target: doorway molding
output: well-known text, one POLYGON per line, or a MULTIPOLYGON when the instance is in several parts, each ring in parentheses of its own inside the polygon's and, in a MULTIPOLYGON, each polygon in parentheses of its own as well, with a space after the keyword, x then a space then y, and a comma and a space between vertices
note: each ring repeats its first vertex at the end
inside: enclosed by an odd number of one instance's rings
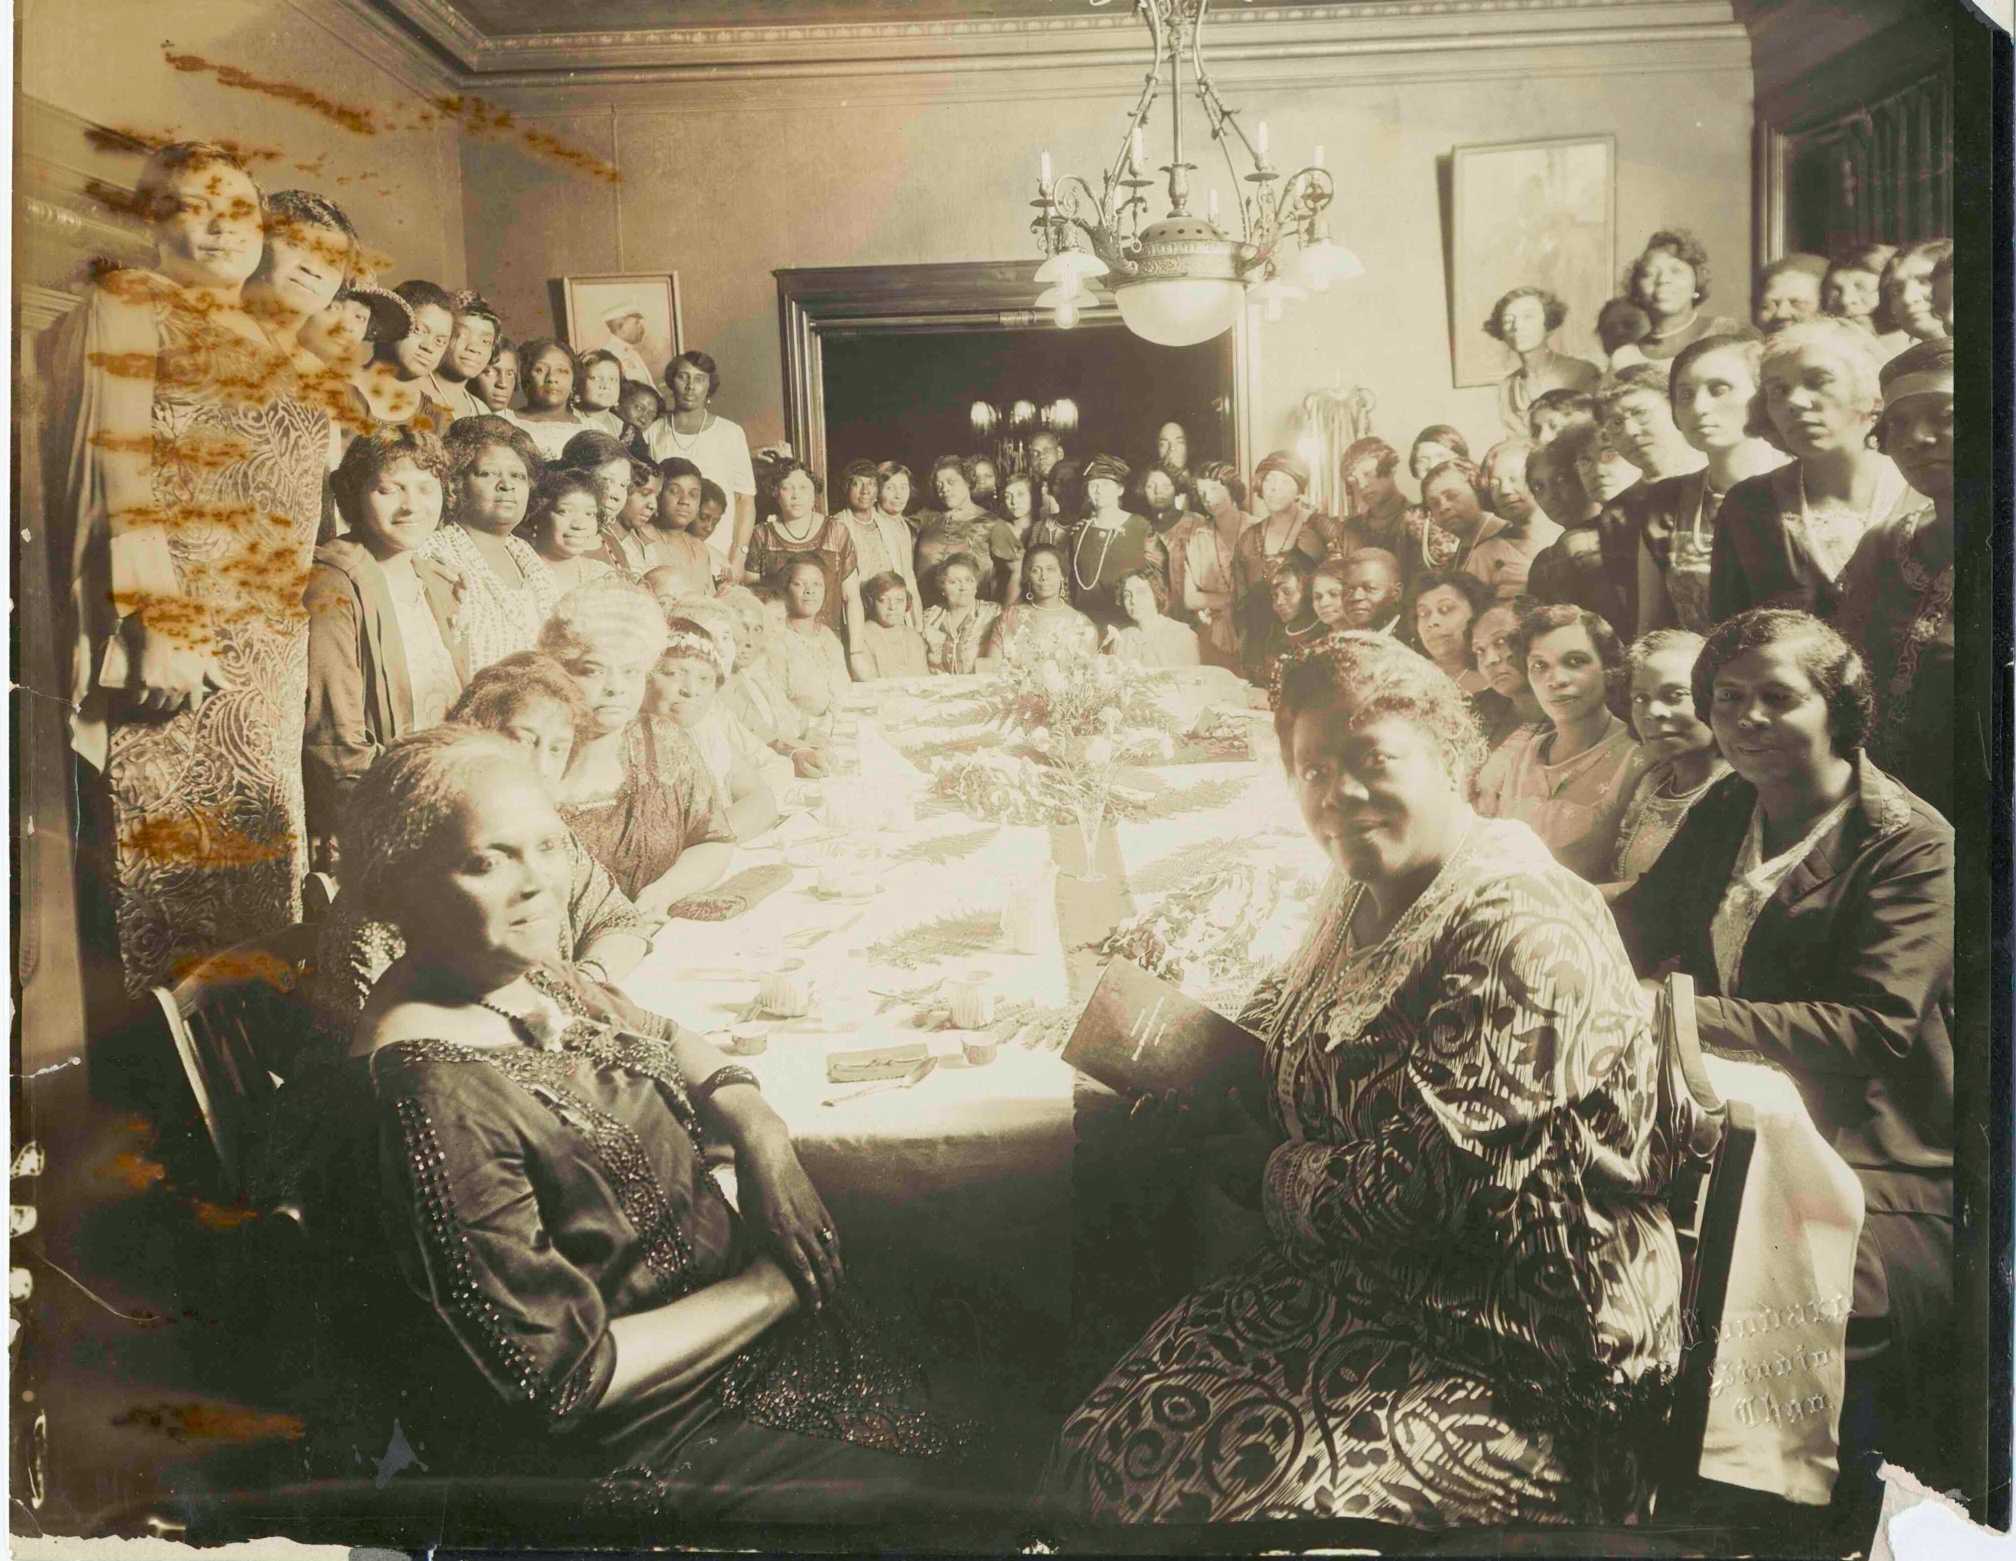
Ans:
MULTIPOLYGON (((797 455, 823 476, 827 474, 823 346, 828 336, 924 334, 1008 330, 1056 330, 1047 311, 1032 309, 1037 260, 777 269, 786 438, 797 455)), ((1251 470, 1257 333, 1250 329, 1250 312, 1242 309, 1228 336, 1230 403, 1224 414, 1232 430, 1239 470, 1251 470)), ((1094 294, 1098 301, 1082 313, 1078 330, 1125 329, 1111 296, 1094 294)))

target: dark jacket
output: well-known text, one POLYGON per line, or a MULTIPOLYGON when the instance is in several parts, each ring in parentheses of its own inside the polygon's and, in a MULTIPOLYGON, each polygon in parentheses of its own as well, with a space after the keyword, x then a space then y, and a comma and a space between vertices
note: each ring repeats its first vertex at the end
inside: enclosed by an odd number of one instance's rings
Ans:
POLYGON ((1950 1214, 1953 1153, 1954 836, 1941 816, 1864 757, 1857 757, 1855 797, 1843 818, 1782 881, 1745 941, 1737 992, 1720 992, 1709 927, 1734 868, 1756 799, 1754 787, 1734 774, 1717 783, 1692 809, 1658 862, 1615 905, 1617 921, 1641 975, 1678 968, 1697 983, 1700 1038, 1704 1044, 1757 1053, 1792 1074, 1819 1129, 1862 1180, 1871 1212, 1950 1214))
POLYGON ((1526 592, 1542 602, 1572 605, 1597 614, 1609 623, 1623 641, 1634 637, 1636 611, 1611 576, 1606 555, 1604 518, 1615 524, 1614 510, 1606 508, 1599 520, 1570 528, 1532 559, 1526 592))
MULTIPOLYGON (((1726 494, 1716 521, 1711 564, 1710 613, 1718 623, 1746 610, 1763 607, 1799 609, 1824 618, 1831 613, 1837 596, 1835 581, 1809 547, 1798 519, 1802 510, 1800 466, 1796 460, 1773 471, 1736 482, 1726 494)), ((1872 518, 1872 529, 1923 501, 1898 479, 1893 501, 1872 518)))
MULTIPOLYGON (((303 600, 309 616, 308 692, 303 754, 305 800, 311 836, 334 833, 339 800, 388 743, 412 729, 412 693, 404 647, 391 596, 378 563, 361 544, 341 539, 318 548, 303 600)), ((453 568, 414 554, 414 568, 460 677, 466 685, 469 674, 465 645, 452 629, 462 582, 453 568)))

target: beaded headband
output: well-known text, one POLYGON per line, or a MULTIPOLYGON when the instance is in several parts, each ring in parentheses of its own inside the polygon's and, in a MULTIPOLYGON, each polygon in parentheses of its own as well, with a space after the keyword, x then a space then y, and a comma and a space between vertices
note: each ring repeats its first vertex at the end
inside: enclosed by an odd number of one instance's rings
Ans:
POLYGON ((712 635, 703 632, 697 633, 682 629, 674 629, 669 632, 662 658, 687 658, 707 661, 724 680, 729 674, 730 666, 719 644, 712 635))

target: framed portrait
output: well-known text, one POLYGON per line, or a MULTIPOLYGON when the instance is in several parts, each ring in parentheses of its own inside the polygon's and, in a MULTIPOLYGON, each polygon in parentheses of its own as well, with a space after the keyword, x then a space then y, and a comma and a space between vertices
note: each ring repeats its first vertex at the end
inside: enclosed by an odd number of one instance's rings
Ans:
POLYGON ((1598 311, 1616 291, 1615 222, 1615 139, 1608 134, 1456 148, 1452 157, 1452 328, 1454 384, 1459 387, 1495 385, 1519 366, 1517 355, 1483 328, 1495 301, 1515 286, 1548 288, 1567 306, 1566 321, 1551 339, 1556 350, 1601 364, 1604 360, 1595 330, 1598 311))
POLYGON ((612 351, 624 364, 624 377, 659 386, 667 363, 683 349, 683 325, 677 272, 572 276, 564 279, 567 341, 578 356, 601 350, 612 351))

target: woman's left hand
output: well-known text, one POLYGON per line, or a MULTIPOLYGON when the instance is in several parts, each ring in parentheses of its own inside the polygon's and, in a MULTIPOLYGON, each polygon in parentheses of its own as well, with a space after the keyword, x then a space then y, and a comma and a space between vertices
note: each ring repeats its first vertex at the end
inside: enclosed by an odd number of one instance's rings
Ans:
POLYGON ((743 1213, 768 1252, 792 1278, 806 1306, 816 1312, 834 1298, 843 1276, 839 1239, 831 1216, 786 1137, 776 1141, 742 1148, 737 1157, 737 1178, 743 1213))

